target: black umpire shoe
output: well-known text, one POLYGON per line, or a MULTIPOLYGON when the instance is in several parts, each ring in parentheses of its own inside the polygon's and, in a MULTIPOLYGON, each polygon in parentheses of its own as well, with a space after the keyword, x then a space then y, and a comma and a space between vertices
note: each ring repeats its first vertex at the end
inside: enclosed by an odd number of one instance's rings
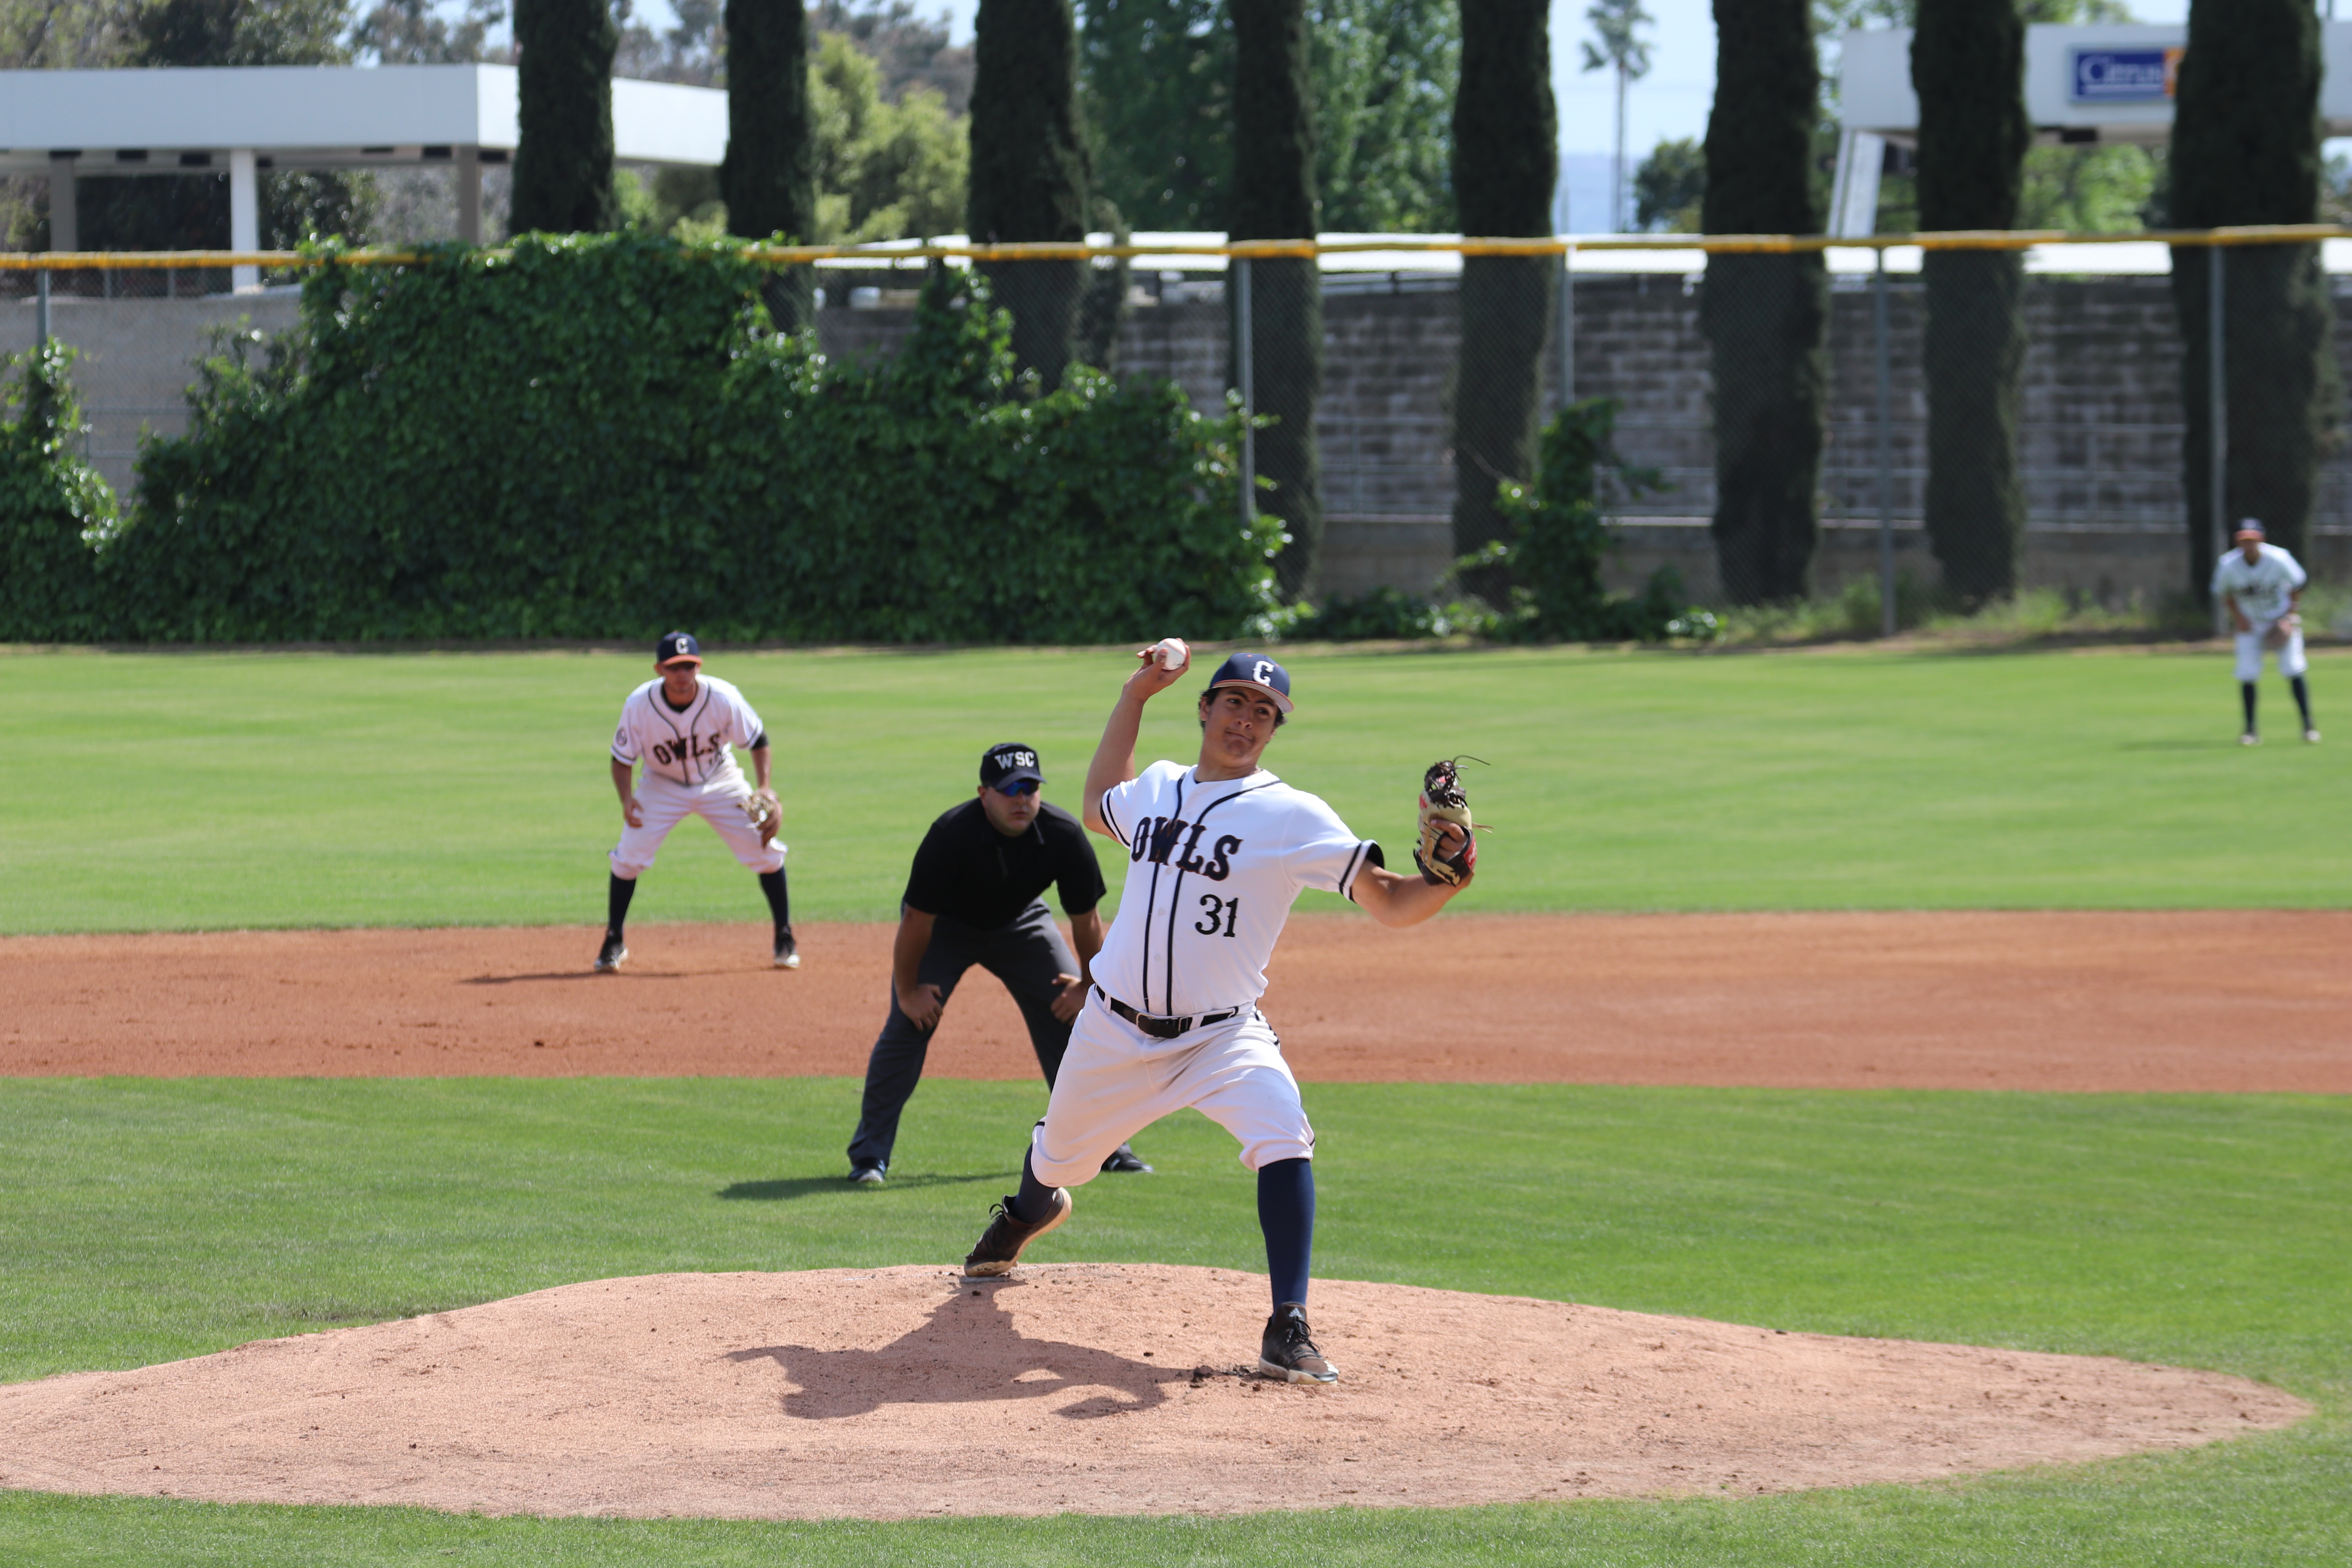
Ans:
POLYGON ((614 973, 629 955, 620 933, 608 931, 604 940, 594 964, 596 973, 614 973))
POLYGON ((1130 1145, 1123 1143, 1105 1160, 1100 1168, 1105 1173, 1153 1173, 1153 1167, 1142 1161, 1130 1145))
POLYGON ((879 1186, 885 1184, 887 1168, 884 1163, 873 1162, 854 1164, 848 1177, 850 1183, 862 1186, 879 1186))
POLYGON ((1043 1221, 1029 1225, 1013 1218, 1014 1195, 1010 1194, 992 1209, 992 1222, 965 1260, 964 1274, 973 1277, 999 1277, 1011 1273, 1027 1243, 1066 1222, 1074 1205, 1066 1189, 1055 1188, 1054 1194, 1055 1211, 1043 1221))
POLYGON ((1322 1354, 1313 1342, 1302 1303, 1289 1302, 1281 1304, 1268 1321, 1262 1342, 1262 1352, 1256 1369, 1261 1375, 1291 1383, 1336 1384, 1339 1373, 1322 1354))

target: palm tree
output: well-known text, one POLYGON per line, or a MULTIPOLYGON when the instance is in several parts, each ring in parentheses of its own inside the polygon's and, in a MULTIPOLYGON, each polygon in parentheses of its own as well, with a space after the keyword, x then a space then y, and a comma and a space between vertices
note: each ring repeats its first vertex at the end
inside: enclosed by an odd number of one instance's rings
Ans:
POLYGON ((1615 142, 1612 159, 1610 222, 1611 232, 1622 231, 1628 227, 1623 202, 1627 93, 1630 83, 1645 76, 1651 65, 1650 44, 1635 37, 1635 29, 1654 25, 1655 19, 1643 10, 1639 0, 1595 0, 1585 14, 1599 37, 1599 44, 1587 40, 1582 45, 1585 72, 1612 68, 1616 76, 1615 142))

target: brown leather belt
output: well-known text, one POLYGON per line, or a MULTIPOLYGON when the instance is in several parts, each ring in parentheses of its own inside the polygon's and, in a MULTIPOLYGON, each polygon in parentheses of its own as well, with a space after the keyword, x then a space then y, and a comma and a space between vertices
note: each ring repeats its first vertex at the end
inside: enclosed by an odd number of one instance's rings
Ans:
POLYGON ((1112 996, 1097 984, 1094 989, 1110 1010, 1145 1034, 1160 1039, 1173 1039, 1195 1028, 1225 1021, 1239 1016, 1245 1009, 1237 1007, 1199 1016, 1164 1016, 1144 1014, 1112 996))

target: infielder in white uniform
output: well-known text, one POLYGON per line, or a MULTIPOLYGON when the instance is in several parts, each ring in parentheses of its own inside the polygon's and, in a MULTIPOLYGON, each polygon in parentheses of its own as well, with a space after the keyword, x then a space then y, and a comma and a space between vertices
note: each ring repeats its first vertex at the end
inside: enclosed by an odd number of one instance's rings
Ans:
POLYGON ((2241 684, 2243 723, 2241 744, 2258 745, 2257 688, 2265 647, 2276 649, 2279 673, 2287 679, 2301 714, 2305 741, 2316 743, 2321 737, 2314 723, 2306 679, 2306 663, 2298 605, 2308 575, 2287 550, 2267 543, 2261 521, 2246 518, 2233 533, 2233 548, 2218 562, 2210 588, 2216 599, 2228 607, 2236 632, 2236 678, 2241 684))
MULTIPOLYGON (((1188 1106, 1201 1110, 1238 1139, 1242 1163, 1255 1171, 1275 1308, 1263 1337, 1259 1372, 1291 1382, 1335 1383, 1339 1374, 1312 1342, 1305 1315, 1314 1216, 1313 1131, 1275 1033, 1256 1008, 1269 957, 1297 894, 1311 887, 1349 897, 1385 926, 1407 927, 1434 916, 1457 888, 1386 870, 1379 845, 1356 836, 1320 798, 1292 787, 1259 765, 1262 753, 1293 707, 1288 674, 1270 658, 1243 652, 1225 660, 1198 700, 1202 740, 1194 765, 1160 761, 1138 773, 1133 755, 1146 701, 1182 678, 1190 655, 1171 639, 1169 663, 1151 649, 1122 689, 1084 784, 1084 823, 1125 847, 1131 867, 1044 1117, 1034 1129, 1018 1194, 1007 1196, 965 1263, 968 1275, 1008 1274, 1029 1241, 1064 1223, 1073 1208, 1068 1189, 1093 1179, 1107 1155, 1152 1122, 1188 1106)), ((1456 828, 1447 851, 1467 847, 1456 828)))
POLYGON ((594 967, 599 972, 615 971, 628 955, 623 931, 637 879, 653 862, 668 832, 689 815, 699 815, 714 827, 741 864, 756 872, 774 921, 773 965, 798 969, 784 868, 787 846, 773 837, 781 809, 771 785, 771 752, 760 716, 731 683, 702 674, 698 643, 689 633, 673 632, 661 638, 656 650, 657 678, 633 690, 624 704, 611 750, 611 773, 625 826, 609 858, 608 926, 594 967), (731 751, 733 745, 747 748, 754 764, 757 786, 746 780, 731 751))

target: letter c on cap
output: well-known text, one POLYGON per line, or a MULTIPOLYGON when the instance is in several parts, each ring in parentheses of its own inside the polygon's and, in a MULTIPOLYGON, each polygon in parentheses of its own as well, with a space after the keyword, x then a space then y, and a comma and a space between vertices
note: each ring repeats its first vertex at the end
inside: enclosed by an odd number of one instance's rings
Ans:
POLYGON ((1272 666, 1269 661, 1260 660, 1255 664, 1252 679, 1254 682, 1263 685, 1270 684, 1272 666))

